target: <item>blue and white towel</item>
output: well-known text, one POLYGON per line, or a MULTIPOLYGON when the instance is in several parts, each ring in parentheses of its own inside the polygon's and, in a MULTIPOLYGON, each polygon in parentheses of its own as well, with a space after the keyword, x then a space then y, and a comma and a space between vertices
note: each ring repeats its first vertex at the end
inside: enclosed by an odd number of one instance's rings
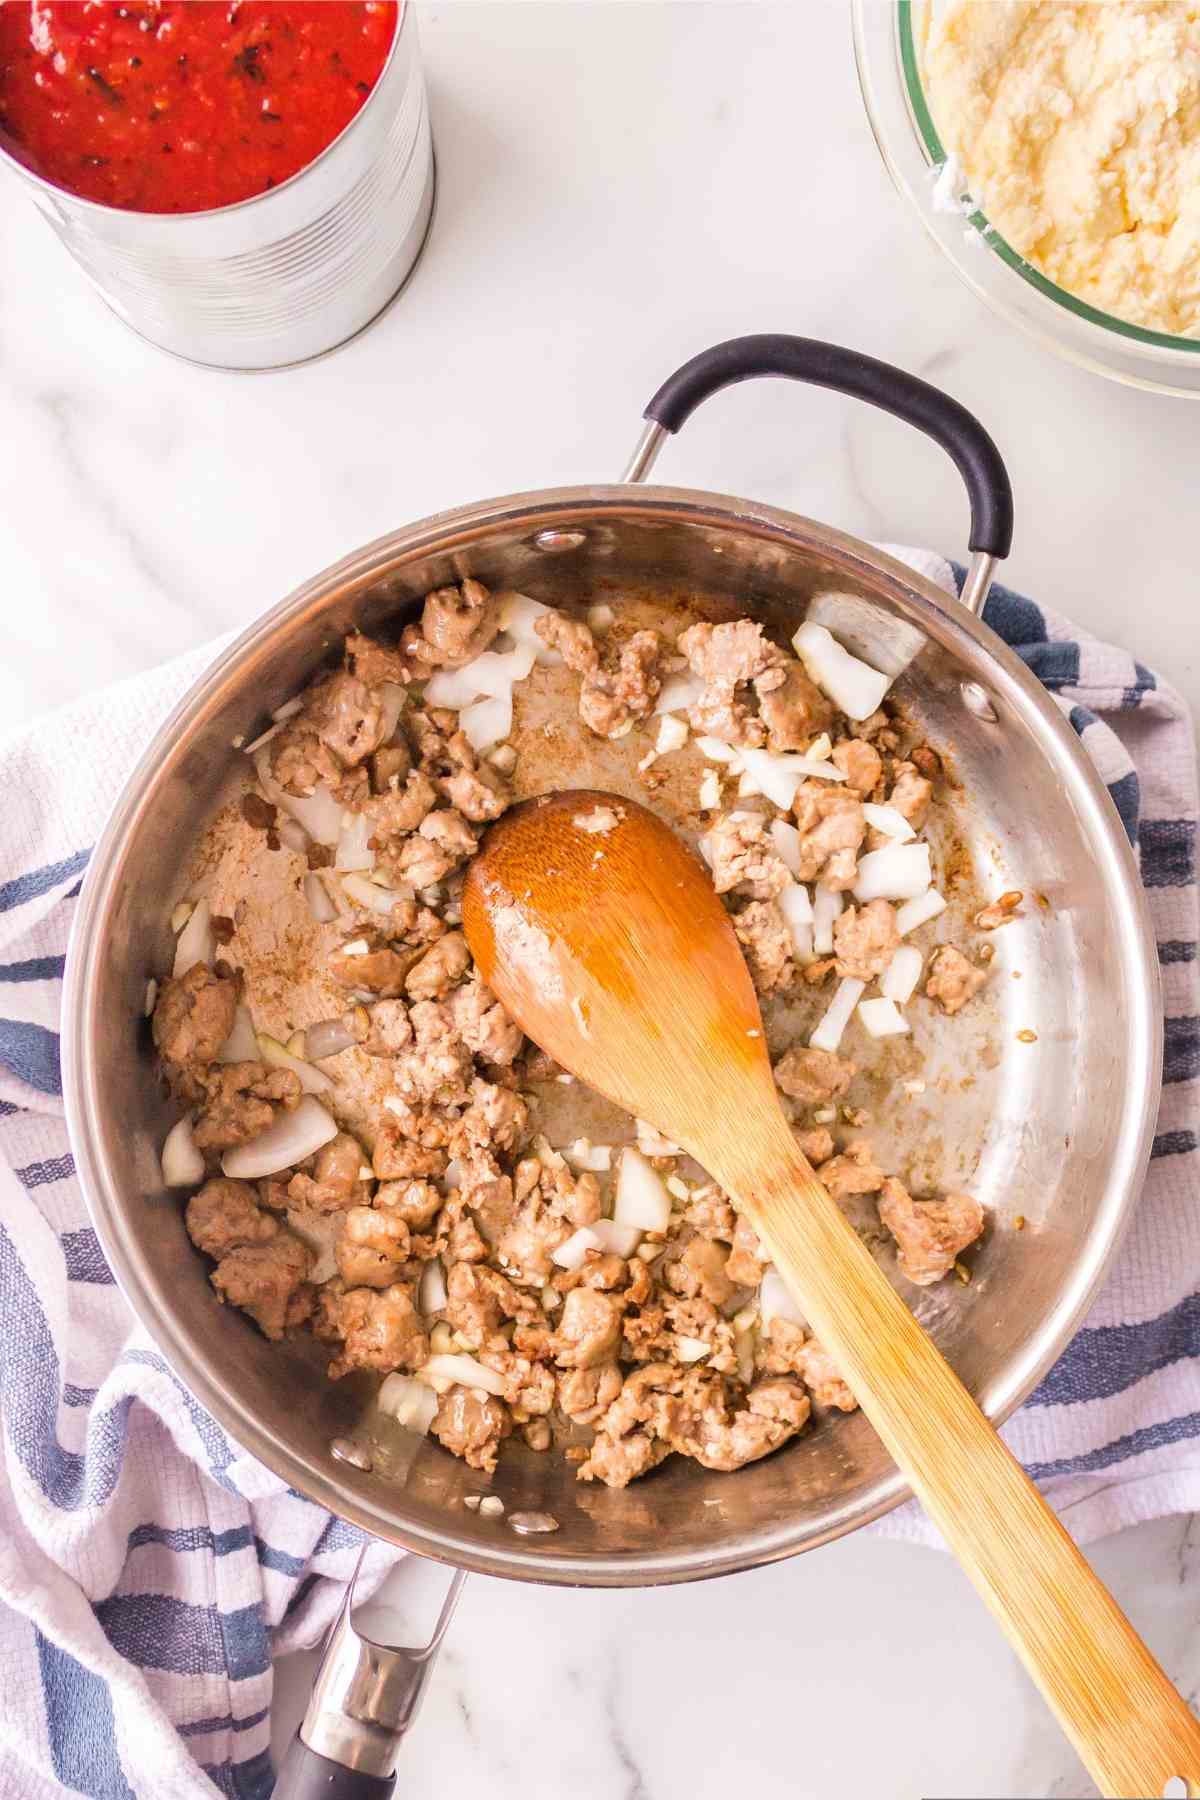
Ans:
MULTIPOLYGON (((273 1657, 319 1641, 337 1611, 364 1536, 296 1493, 241 1450, 187 1394, 135 1322, 112 1280, 83 1203, 67 1142, 60 1098, 58 1016, 64 956, 83 869, 104 817, 153 731, 213 654, 211 646, 142 678, 129 681, 0 740, 0 777, 9 793, 0 839, 0 1791, 3 1800, 44 1800, 70 1791, 108 1800, 266 1800, 275 1782, 268 1749, 273 1657)), ((357 1589, 368 1594, 398 1554, 372 1544, 357 1589)))
MULTIPOLYGON (((1198 800, 1196 748, 1188 708, 1173 688, 1126 651, 1091 638, 1059 615, 1002 586, 995 586, 985 606, 985 622, 1021 656, 1066 714, 1105 782, 1136 851, 1158 948, 1165 1012, 1163 1091, 1144 1192, 1115 1264, 1079 1332, 1040 1385, 1002 1431, 1006 1440, 1081 1544, 1151 1517, 1200 1511, 1200 974, 1197 962, 1200 908, 1196 861, 1198 800)), ((878 1535, 941 1544, 940 1535, 914 1501, 871 1527, 878 1535)), ((929 554, 890 548, 939 585, 961 588, 964 572, 929 554)))
MULTIPOLYGON (((104 1263, 76 1182, 62 1121, 57 1036, 60 981, 76 894, 102 819, 152 732, 214 652, 211 647, 0 739, 0 778, 7 804, 0 830, 0 1426, 0 1794, 36 1800, 68 1790, 115 1800, 189 1800, 215 1792, 255 1800, 271 1791, 267 1738, 271 1655, 315 1641, 331 1617, 360 1545, 359 1535, 291 1492, 237 1448, 180 1387, 129 1315, 104 1263)), ((992 592, 985 617, 1055 694, 1107 781, 1139 856, 1156 928, 1166 994, 1166 1080, 1153 1162, 1138 1216, 1086 1326, 1006 1433, 1081 1540, 1166 1512, 1200 1509, 1200 997, 1197 966, 1196 765, 1187 712, 1174 692, 1124 652, 1089 639, 1049 612, 1002 588, 992 592)), ((931 1541, 924 1515, 909 1505, 874 1529, 931 1541)), ((905 558, 948 589, 956 577, 940 558, 904 550, 905 558)), ((375 1546, 367 1567, 381 1575, 390 1554, 375 1546)))

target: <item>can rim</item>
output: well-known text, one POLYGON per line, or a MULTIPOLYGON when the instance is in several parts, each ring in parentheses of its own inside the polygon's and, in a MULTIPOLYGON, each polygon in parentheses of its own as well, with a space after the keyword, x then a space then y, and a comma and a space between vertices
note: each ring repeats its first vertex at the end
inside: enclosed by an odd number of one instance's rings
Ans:
POLYGON ((31 186, 51 197, 87 211, 115 218, 152 220, 156 223, 221 218, 262 203, 292 188, 326 159, 369 113, 396 57, 402 33, 407 25, 410 9, 409 0, 397 0, 397 20, 388 53, 377 80, 365 102, 334 138, 313 158, 276 186, 219 207, 195 209, 184 212, 151 212, 116 206, 73 193, 70 189, 52 181, 26 165, 0 140, 0 166, 7 166, 31 186))

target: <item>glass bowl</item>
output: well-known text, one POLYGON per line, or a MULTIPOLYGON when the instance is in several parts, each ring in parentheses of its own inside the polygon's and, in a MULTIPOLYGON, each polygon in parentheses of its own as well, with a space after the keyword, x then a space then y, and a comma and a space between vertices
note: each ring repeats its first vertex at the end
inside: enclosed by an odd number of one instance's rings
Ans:
POLYGON ((868 119, 887 170, 927 231, 966 284, 996 312, 1058 355, 1110 378, 1147 389, 1190 397, 1200 396, 1200 339, 1150 331, 1097 309, 1052 282, 1011 247, 974 204, 963 207, 925 96, 922 75, 922 44, 934 0, 853 0, 852 11, 856 62, 868 119))

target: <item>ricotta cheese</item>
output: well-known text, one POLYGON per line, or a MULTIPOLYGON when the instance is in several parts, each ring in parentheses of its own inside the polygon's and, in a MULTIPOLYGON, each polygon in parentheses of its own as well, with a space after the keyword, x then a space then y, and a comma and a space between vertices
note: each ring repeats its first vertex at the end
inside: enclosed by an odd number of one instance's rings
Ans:
POLYGON ((1099 309, 1151 330, 1200 336, 1200 0, 953 0, 932 19, 925 49, 925 88, 943 144, 960 158, 973 196, 1004 239, 1054 282, 1099 309))

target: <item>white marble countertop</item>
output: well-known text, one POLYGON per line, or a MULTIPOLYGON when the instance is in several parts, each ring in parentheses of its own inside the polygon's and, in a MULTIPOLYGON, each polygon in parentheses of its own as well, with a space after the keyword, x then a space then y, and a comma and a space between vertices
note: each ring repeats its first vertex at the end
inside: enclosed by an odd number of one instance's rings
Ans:
MULTIPOLYGON (((859 104, 843 0, 783 4, 497 4, 424 8, 441 186, 433 238, 407 294, 373 331, 329 360, 280 375, 229 378, 172 362, 144 346, 104 311, 14 183, 0 189, 0 561, 0 717, 12 723, 237 625, 358 543, 437 508, 494 493, 615 476, 636 438, 641 407, 668 371, 706 343, 743 331, 780 329, 843 340, 944 384, 988 424, 1008 458, 1017 494, 1017 539, 1005 579, 1133 648, 1200 703, 1194 538, 1196 413, 1186 403, 1126 390, 1052 360, 987 314, 927 245, 887 183, 859 104)), ((856 1539, 769 1571, 680 1591, 572 1594, 472 1581, 404 1767, 413 1788, 503 1800, 672 1800, 734 1788, 764 1797, 1089 1795, 1092 1790, 954 1565, 932 1551, 856 1539)), ((961 554, 966 504, 950 463, 894 421, 828 395, 757 383, 704 410, 659 464, 664 479, 763 497, 873 538, 921 541, 961 554)), ((1188 1520, 1136 1529, 1096 1550, 1095 1560, 1188 1696, 1200 1681, 1199 1574, 1188 1520)), ((289 1733, 303 1703, 305 1658, 280 1679, 279 1733, 289 1733)))

